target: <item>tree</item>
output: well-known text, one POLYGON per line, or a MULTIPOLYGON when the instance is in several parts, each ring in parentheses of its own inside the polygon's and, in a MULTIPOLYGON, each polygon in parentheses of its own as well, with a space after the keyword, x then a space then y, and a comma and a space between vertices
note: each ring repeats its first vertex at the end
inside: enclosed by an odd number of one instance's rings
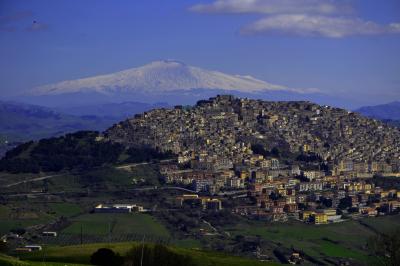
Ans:
POLYGON ((94 252, 91 256, 90 263, 94 265, 105 266, 118 266, 123 264, 123 258, 110 249, 106 248, 101 248, 94 252))
POLYGON ((372 238, 368 242, 368 247, 372 254, 372 255, 376 256, 376 261, 373 263, 376 265, 391 266, 395 266, 400 265, 400 227, 397 230, 388 234, 380 234, 372 238))
POLYGON ((9 249, 9 248, 6 242, 0 241, 0 253, 5 253, 10 250, 9 249))
POLYGON ((352 199, 350 197, 346 197, 342 199, 341 198, 338 206, 338 208, 344 210, 342 209, 346 209, 352 207, 352 199))
POLYGON ((272 148, 271 152, 270 152, 273 157, 281 158, 280 157, 281 152, 280 151, 277 147, 273 147, 275 148, 272 148))

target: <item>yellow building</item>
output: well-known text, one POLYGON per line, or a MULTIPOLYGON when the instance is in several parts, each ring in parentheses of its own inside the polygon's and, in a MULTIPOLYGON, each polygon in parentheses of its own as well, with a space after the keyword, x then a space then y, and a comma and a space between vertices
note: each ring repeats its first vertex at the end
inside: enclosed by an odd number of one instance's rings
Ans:
POLYGON ((242 171, 240 174, 240 178, 242 179, 246 179, 248 176, 248 172, 242 171))
POLYGON ((305 152, 307 152, 311 151, 311 146, 307 144, 304 144, 302 147, 302 151, 305 152))
POLYGON ((326 209, 322 212, 328 216, 333 216, 337 215, 336 209, 326 209))
POLYGON ((311 211, 304 211, 300 213, 300 218, 304 221, 308 221, 311 216, 315 214, 315 212, 311 211))
POLYGON ((313 216, 314 224, 326 224, 328 223, 327 218, 328 217, 327 214, 323 213, 315 213, 313 216))

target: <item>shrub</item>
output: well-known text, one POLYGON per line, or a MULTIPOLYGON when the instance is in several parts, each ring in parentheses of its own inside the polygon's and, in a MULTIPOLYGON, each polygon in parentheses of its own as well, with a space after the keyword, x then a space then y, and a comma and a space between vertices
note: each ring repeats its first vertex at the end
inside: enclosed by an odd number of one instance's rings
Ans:
POLYGON ((123 264, 123 260, 120 256, 110 249, 106 248, 101 248, 94 252, 91 256, 90 263, 94 265, 105 266, 119 266, 123 264))

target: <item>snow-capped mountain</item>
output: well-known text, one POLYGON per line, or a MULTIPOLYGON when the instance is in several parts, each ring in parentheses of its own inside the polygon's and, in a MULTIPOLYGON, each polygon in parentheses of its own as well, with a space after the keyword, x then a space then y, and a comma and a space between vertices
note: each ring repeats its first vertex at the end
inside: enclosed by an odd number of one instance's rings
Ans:
POLYGON ((187 91, 195 89, 215 89, 229 91, 236 91, 246 93, 257 93, 265 91, 293 91, 302 93, 305 90, 294 89, 290 89, 284 86, 276 85, 248 76, 223 74, 222 72, 206 70, 196 67, 190 66, 180 62, 172 60, 164 60, 162 61, 156 61, 140 67, 109 74, 73 80, 64 81, 39 87, 32 90, 32 95, 56 95, 70 93, 92 92, 111 95, 117 93, 145 93, 160 94, 169 93, 175 91, 187 91))
POLYGON ((236 96, 269 100, 305 100, 312 101, 322 104, 327 104, 339 106, 346 106, 345 99, 336 99, 316 89, 308 89, 290 88, 286 86, 273 84, 247 75, 231 75, 217 71, 207 70, 198 67, 190 66, 176 60, 163 60, 149 63, 143 66, 109 74, 59 82, 34 88, 24 95, 20 95, 17 100, 33 104, 59 108, 59 107, 74 108, 78 106, 96 105, 100 104, 129 102, 138 102, 150 104, 161 102, 171 105, 195 104, 198 100, 216 96, 218 94, 231 94, 236 96))

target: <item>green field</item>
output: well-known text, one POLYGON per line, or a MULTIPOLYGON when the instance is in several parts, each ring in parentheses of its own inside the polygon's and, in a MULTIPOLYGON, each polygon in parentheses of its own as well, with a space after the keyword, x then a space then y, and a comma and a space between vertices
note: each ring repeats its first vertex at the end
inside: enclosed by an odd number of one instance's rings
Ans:
POLYGON ((391 232, 392 231, 396 228, 400 228, 400 215, 396 215, 394 216, 390 216, 380 217, 365 219, 361 220, 362 223, 364 223, 369 226, 374 230, 383 233, 391 232))
POLYGON ((76 215, 82 212, 83 211, 81 207, 79 205, 72 203, 65 203, 61 202, 63 203, 49 203, 48 205, 53 212, 54 212, 56 216, 60 216, 69 217, 76 215))
MULTIPOLYGON (((233 235, 248 235, 259 236, 278 245, 282 245, 288 248, 292 247, 302 250, 307 254, 316 258, 332 257, 349 258, 362 262, 369 262, 372 258, 369 256, 365 246, 369 238, 375 235, 374 231, 356 221, 347 221, 342 223, 317 226, 297 222, 266 224, 262 222, 254 222, 242 223, 235 226, 224 228, 233 235)), ((383 232, 396 229, 400 227, 400 215, 394 216, 362 219, 362 221, 378 231, 383 232)))
POLYGON ((160 185, 159 178, 160 178, 160 174, 150 165, 138 165, 131 170, 132 174, 132 177, 137 180, 138 184, 151 185, 156 185, 156 186, 160 185), (142 179, 145 182, 141 182, 142 179))
POLYGON ((0 265, 3 266, 67 266, 65 265, 72 266, 79 266, 88 265, 86 264, 80 264, 70 263, 66 264, 62 262, 55 262, 35 261, 24 261, 20 260, 17 258, 1 254, 0 255, 0 265))
POLYGON ((65 228, 61 233, 70 234, 75 234, 77 235, 81 233, 81 225, 84 234, 93 235, 107 235, 111 229, 111 234, 133 234, 153 236, 158 237, 169 238, 170 235, 166 228, 153 217, 147 214, 136 213, 118 214, 96 213, 94 214, 85 214, 71 219, 72 223, 69 227, 65 228))
POLYGON ((54 218, 52 216, 44 212, 39 212, 30 210, 23 212, 15 212, 9 208, 3 205, 0 205, 0 235, 6 234, 8 232, 12 229, 23 228, 39 224, 47 223, 54 218))
MULTIPOLYGON (((21 259, 32 261, 43 261, 43 257, 46 262, 57 262, 71 263, 89 264, 90 259, 90 255, 100 248, 105 247, 109 248, 122 255, 124 255, 129 249, 138 244, 133 242, 127 243, 98 244, 94 244, 70 246, 61 247, 53 246, 47 247, 42 251, 32 253, 28 253, 21 255, 21 259)), ((175 251, 181 254, 191 255, 196 265, 207 266, 256 266, 279 265, 275 263, 259 262, 254 260, 231 256, 220 253, 203 251, 199 250, 178 248, 171 248, 175 251)))

